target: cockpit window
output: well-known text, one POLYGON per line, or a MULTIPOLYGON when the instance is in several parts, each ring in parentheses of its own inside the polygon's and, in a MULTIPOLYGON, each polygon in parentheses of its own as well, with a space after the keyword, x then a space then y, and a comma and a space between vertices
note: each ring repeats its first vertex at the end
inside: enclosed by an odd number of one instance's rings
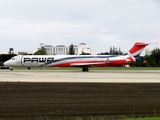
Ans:
POLYGON ((14 56, 12 59, 11 57, 11 60, 15 60, 14 56))

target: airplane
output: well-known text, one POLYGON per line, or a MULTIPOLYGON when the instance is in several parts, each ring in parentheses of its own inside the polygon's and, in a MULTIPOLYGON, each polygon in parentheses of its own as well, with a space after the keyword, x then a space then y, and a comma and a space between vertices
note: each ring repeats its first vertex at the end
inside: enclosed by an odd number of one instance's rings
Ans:
POLYGON ((134 62, 138 61, 140 59, 140 55, 143 50, 146 46, 150 44, 151 43, 137 42, 136 42, 127 54, 121 55, 18 55, 13 57, 9 60, 5 62, 4 61, 4 66, 9 67, 12 72, 14 66, 15 67, 25 67, 29 69, 32 67, 78 67, 83 69, 81 70, 86 72, 90 70, 88 69, 91 67, 109 67, 120 66, 134 62))

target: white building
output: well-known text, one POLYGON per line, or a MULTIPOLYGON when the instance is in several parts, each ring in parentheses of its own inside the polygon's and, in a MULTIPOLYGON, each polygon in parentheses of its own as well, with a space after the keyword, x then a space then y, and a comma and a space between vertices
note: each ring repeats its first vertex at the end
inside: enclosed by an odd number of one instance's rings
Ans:
MULTIPOLYGON (((75 55, 78 55, 78 46, 77 45, 73 45, 75 53, 75 55)), ((70 46, 69 45, 69 47, 70 47, 70 46)))
POLYGON ((47 55, 51 55, 55 54, 55 50, 53 46, 51 45, 45 45, 44 47, 46 51, 47 55))
POLYGON ((94 51, 88 47, 87 46, 85 43, 80 43, 78 49, 78 54, 80 54, 84 52, 84 53, 88 53, 92 55, 94 54, 94 51))
POLYGON ((55 48, 55 55, 67 55, 67 47, 63 45, 57 45, 55 48))
MULTIPOLYGON (((37 49, 39 50, 43 47, 45 48, 47 55, 69 55, 69 50, 70 46, 66 47, 65 45, 58 45, 54 47, 55 46, 50 45, 46 45, 42 43, 40 43, 40 48, 37 49)), ((88 53, 92 55, 94 55, 94 51, 88 47, 85 43, 81 43, 78 45, 73 45, 75 53, 75 55, 79 55, 83 53, 84 51, 84 53, 88 53)), ((28 54, 33 54, 37 51, 31 50, 33 51, 11 51, 11 54, 23 55, 28 54)), ((5 52, 8 54, 9 54, 9 52, 5 52)))
MULTIPOLYGON (((48 55, 69 55, 69 47, 71 46, 66 47, 65 45, 58 45, 54 47, 51 45, 45 45, 41 43, 40 46, 45 48, 48 55)), ((77 45, 73 45, 75 53, 75 55, 79 55, 83 53, 82 52, 91 54, 92 56, 94 53, 94 51, 88 47, 87 46, 85 43, 83 43, 79 44, 77 47, 77 45)))

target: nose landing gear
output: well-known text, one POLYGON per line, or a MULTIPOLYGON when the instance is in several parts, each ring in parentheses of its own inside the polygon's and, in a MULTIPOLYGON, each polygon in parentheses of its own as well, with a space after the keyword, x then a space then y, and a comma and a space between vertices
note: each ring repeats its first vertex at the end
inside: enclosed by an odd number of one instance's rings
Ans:
POLYGON ((13 68, 11 67, 9 67, 10 71, 13 71, 13 68))

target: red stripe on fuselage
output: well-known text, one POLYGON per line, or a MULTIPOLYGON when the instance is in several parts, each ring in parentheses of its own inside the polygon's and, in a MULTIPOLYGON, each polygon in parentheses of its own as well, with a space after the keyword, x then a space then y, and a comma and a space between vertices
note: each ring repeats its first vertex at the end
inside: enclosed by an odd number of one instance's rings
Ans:
POLYGON ((126 58, 130 60, 130 62, 134 62, 135 60, 132 56, 128 56, 130 57, 126 58))
MULTIPOLYGON (((69 62, 60 63, 55 65, 47 66, 50 67, 71 67, 71 64, 76 64, 80 66, 80 65, 78 64, 83 64, 81 65, 82 67, 84 62, 85 63, 98 63, 96 65, 91 65, 89 64, 88 66, 101 67, 114 66, 118 66, 126 64, 126 59, 122 59, 124 60, 118 60, 104 61, 98 60, 100 61, 83 61, 69 62), (100 62, 105 62, 101 64, 100 63, 99 65, 100 62)), ((86 64, 83 66, 87 66, 86 64)))
POLYGON ((79 65, 77 64, 90 63, 97 63, 98 64, 100 62, 104 62, 105 63, 104 59, 103 61, 101 60, 97 61, 96 59, 96 61, 92 60, 93 61, 79 61, 67 62, 59 63, 54 65, 48 66, 51 67, 71 67, 71 64, 75 64, 79 65))

